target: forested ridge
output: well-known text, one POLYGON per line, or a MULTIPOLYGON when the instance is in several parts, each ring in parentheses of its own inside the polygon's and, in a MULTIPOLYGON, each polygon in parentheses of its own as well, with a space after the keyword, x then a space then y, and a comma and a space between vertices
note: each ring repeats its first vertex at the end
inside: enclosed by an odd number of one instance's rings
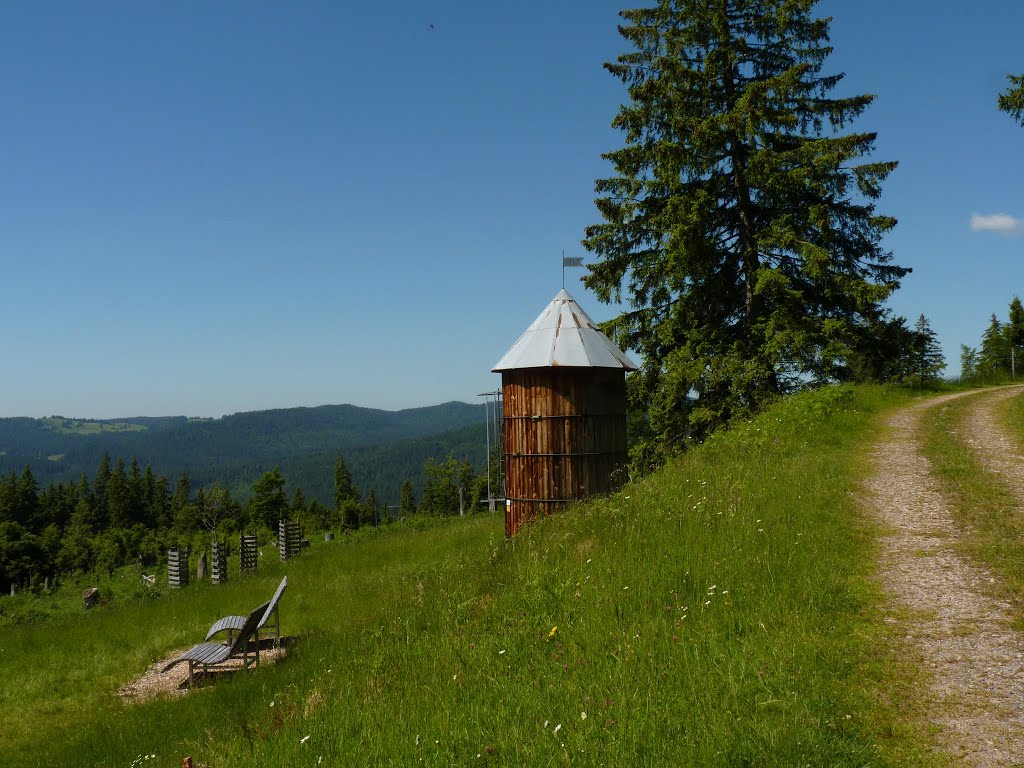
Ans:
POLYGON ((185 417, 138 417, 107 420, 0 418, 0 474, 22 471, 28 465, 40 485, 78 480, 84 472, 92 476, 105 454, 152 467, 156 473, 175 478, 185 472, 196 488, 218 483, 243 499, 248 496, 255 481, 266 471, 279 466, 290 488, 301 487, 308 499, 333 503, 332 467, 339 452, 344 453, 357 487, 375 488, 383 501, 396 505, 402 481, 410 477, 418 488, 423 465, 430 456, 440 460, 451 452, 481 468, 486 457, 483 407, 454 401, 434 406, 393 411, 338 405, 245 412, 214 419, 192 419, 185 417))
POLYGON ((263 541, 271 539, 280 519, 296 520, 308 534, 326 530, 353 530, 416 514, 447 515, 478 509, 489 485, 484 473, 486 436, 481 407, 456 402, 394 413, 342 405, 248 413, 217 419, 133 419, 110 421, 64 419, 3 419, 0 435, 4 442, 0 478, 0 583, 39 587, 45 577, 100 569, 108 572, 133 561, 148 567, 161 562, 169 546, 184 546, 202 551, 213 538, 232 542, 241 531, 256 532, 263 541), (471 424, 431 434, 423 433, 466 422, 471 424))

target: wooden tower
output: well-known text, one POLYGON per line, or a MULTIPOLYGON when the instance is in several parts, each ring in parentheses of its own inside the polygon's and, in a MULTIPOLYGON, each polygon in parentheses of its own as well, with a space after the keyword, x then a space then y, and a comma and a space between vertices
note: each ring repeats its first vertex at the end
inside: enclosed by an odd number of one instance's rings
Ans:
POLYGON ((604 335, 564 288, 496 365, 492 371, 502 373, 503 422, 506 506, 505 536, 512 536, 525 522, 592 494, 613 491, 624 479, 627 458, 625 373, 637 367, 604 335))

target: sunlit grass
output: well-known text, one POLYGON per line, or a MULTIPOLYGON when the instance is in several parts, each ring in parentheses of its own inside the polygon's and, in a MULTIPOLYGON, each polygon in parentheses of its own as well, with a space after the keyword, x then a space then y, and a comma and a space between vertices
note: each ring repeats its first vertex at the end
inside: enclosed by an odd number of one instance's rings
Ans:
POLYGON ((187 753, 206 766, 373 765, 931 765, 925 737, 905 715, 917 681, 909 666, 895 658, 874 575, 875 537, 853 495, 880 412, 903 397, 880 389, 832 389, 793 398, 756 420, 718 437, 650 478, 541 522, 506 543, 499 516, 489 515, 401 526, 316 547, 286 565, 265 558, 258 575, 220 587, 198 586, 149 602, 125 599, 100 611, 3 628, 0 675, 26 682, 0 694, 0 729, 22 765, 129 765, 139 754, 158 754, 158 765, 177 765, 187 753), (248 609, 268 597, 285 571, 290 585, 282 603, 283 629, 300 640, 283 662, 203 688, 182 699, 123 705, 112 692, 171 650, 197 641, 214 618, 248 609))
POLYGON ((126 422, 71 419, 60 417, 48 417, 39 420, 43 427, 58 434, 77 435, 95 435, 103 433, 137 432, 146 431, 147 427, 141 424, 126 422))

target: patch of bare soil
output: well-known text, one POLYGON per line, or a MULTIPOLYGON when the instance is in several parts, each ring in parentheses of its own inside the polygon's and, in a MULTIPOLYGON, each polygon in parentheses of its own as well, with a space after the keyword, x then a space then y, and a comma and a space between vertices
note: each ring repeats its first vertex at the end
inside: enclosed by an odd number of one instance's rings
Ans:
MULTIPOLYGON (((164 667, 188 648, 182 648, 167 657, 153 664, 141 675, 117 691, 118 696, 127 703, 138 703, 162 696, 167 697, 183 696, 189 691, 188 680, 188 665, 186 661, 165 672, 161 672, 164 667)), ((242 658, 233 658, 205 673, 197 669, 194 675, 194 687, 199 688, 210 684, 223 677, 245 672, 242 658)), ((271 643, 261 647, 259 655, 259 664, 274 664, 287 654, 287 644, 274 648, 271 643)), ((250 666, 249 673, 257 668, 250 666)))
POLYGON ((908 649, 923 660, 931 674, 929 700, 923 703, 929 723, 940 726, 938 745, 961 765, 982 767, 1020 765, 1024 760, 1024 638, 1010 627, 1009 606, 987 595, 985 585, 994 582, 991 573, 958 555, 955 543, 968 533, 956 524, 919 444, 918 434, 923 411, 957 397, 977 395, 962 393, 936 398, 900 411, 888 421, 889 432, 875 448, 872 473, 865 484, 867 505, 884 529, 880 574, 887 592, 913 615, 905 630, 908 649))

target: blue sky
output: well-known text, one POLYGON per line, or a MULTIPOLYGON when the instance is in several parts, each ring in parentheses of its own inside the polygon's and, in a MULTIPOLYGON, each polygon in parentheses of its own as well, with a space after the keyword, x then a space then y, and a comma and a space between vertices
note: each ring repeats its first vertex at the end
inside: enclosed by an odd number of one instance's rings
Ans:
MULTIPOLYGON (((626 50, 615 29, 620 2, 585 0, 501 4, 464 0, 399 0, 387 4, 230 2, 206 3, 0 3, 0 328, 0 416, 217 415, 245 410, 345 402, 390 409, 467 399, 499 383, 489 369, 559 290, 561 253, 580 255, 584 227, 597 221, 592 183, 609 169, 599 155, 622 144, 609 125, 626 92, 600 65, 626 50)), ((971 229, 972 215, 1024 217, 1024 130, 994 107, 1007 73, 1024 71, 1019 40, 1024 4, 981 0, 972 4, 822 0, 817 11, 833 17, 831 71, 846 72, 840 93, 872 92, 879 98, 853 129, 879 132, 875 160, 899 160, 879 207, 901 221, 886 241, 899 262, 915 269, 891 303, 900 315, 929 317, 955 373, 961 343, 977 344, 988 317, 1024 291, 1023 234, 971 229)), ((587 294, 574 272, 565 284, 597 321, 614 313, 587 294)))

